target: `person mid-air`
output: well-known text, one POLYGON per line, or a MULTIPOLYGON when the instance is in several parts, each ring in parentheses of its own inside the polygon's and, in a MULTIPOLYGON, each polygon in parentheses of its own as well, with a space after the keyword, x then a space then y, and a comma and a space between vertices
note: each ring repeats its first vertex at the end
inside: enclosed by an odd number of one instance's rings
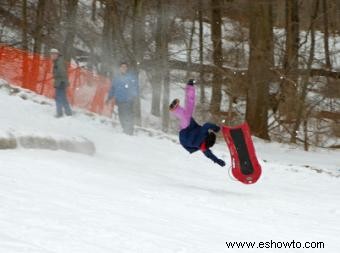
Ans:
POLYGON ((170 112, 177 118, 179 119, 179 128, 180 126, 179 137, 180 143, 188 152, 192 153, 201 150, 205 155, 213 161, 221 166, 225 166, 225 162, 221 159, 217 158, 210 149, 215 143, 216 139, 216 133, 220 131, 220 127, 215 124, 211 123, 206 123, 202 126, 197 123, 192 116, 194 111, 195 103, 195 80, 190 79, 187 84, 185 91, 185 101, 184 108, 180 106, 180 102, 179 99, 174 99, 169 107, 170 112))

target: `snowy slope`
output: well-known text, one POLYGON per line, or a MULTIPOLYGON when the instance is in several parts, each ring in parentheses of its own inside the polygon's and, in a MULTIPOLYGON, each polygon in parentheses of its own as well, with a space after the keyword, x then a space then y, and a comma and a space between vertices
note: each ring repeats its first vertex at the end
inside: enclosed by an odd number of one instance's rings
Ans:
MULTIPOLYGON (((215 252, 340 252, 339 238, 340 234, 340 153, 335 151, 317 150, 307 153, 287 145, 271 144, 256 140, 255 144, 263 169, 263 176, 256 185, 246 186, 232 180, 228 175, 228 168, 221 168, 199 154, 188 155, 178 144, 167 139, 153 138, 141 133, 133 137, 123 135, 119 127, 115 128, 80 113, 71 118, 53 119, 54 107, 47 105, 41 105, 6 94, 0 90, 0 131, 11 131, 29 133, 52 134, 56 136, 83 136, 96 143, 97 155, 90 156, 59 151, 33 150, 0 150, 0 252, 69 253, 144 252, 148 253, 171 252, 209 253, 215 252), (324 242, 326 249, 228 249, 225 242, 238 241, 265 242, 270 241, 324 242), (332 173, 318 173, 309 167, 332 173)), ((229 162, 229 154, 224 144, 220 143, 213 150, 229 162)))

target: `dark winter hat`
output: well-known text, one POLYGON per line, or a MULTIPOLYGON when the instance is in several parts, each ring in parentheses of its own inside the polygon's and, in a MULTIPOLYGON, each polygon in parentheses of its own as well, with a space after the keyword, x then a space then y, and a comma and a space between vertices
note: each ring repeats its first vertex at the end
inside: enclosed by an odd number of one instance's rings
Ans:
POLYGON ((121 61, 119 65, 120 66, 124 65, 129 66, 129 64, 125 61, 121 61))
POLYGON ((216 136, 214 132, 209 132, 208 136, 206 137, 205 142, 207 148, 210 148, 215 144, 216 140, 216 136))

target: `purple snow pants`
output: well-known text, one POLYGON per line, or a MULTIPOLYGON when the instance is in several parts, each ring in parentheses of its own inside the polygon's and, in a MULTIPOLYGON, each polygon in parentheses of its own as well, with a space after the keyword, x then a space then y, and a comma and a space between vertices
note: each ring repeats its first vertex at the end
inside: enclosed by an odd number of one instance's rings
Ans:
POLYGON ((194 110, 195 104, 195 87, 191 85, 187 85, 185 91, 185 106, 184 108, 179 105, 177 107, 172 113, 174 116, 180 120, 180 130, 181 130, 189 126, 192 115, 194 110))

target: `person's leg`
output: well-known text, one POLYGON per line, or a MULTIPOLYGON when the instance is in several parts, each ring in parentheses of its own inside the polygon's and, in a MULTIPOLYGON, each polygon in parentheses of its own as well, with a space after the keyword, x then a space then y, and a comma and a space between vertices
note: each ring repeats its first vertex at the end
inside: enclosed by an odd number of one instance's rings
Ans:
POLYGON ((72 111, 69 104, 67 97, 67 88, 63 87, 62 100, 62 105, 64 109, 66 115, 70 116, 71 114, 72 116, 72 111))
POLYGON ((56 117, 61 117, 63 116, 62 105, 62 90, 60 88, 56 88, 55 90, 55 94, 56 110, 56 117))
POLYGON ((118 112, 120 123, 123 129, 123 132, 127 134, 129 134, 129 110, 128 106, 129 107, 128 103, 124 103, 119 103, 118 106, 118 112))
POLYGON ((125 121, 124 115, 125 117, 124 109, 125 111, 124 103, 119 103, 117 104, 118 108, 118 115, 121 126, 123 129, 124 131, 125 121))
POLYGON ((134 131, 135 119, 135 115, 136 117, 135 112, 134 101, 131 101, 129 104, 128 116, 129 118, 129 126, 128 131, 130 135, 133 135, 134 131))

